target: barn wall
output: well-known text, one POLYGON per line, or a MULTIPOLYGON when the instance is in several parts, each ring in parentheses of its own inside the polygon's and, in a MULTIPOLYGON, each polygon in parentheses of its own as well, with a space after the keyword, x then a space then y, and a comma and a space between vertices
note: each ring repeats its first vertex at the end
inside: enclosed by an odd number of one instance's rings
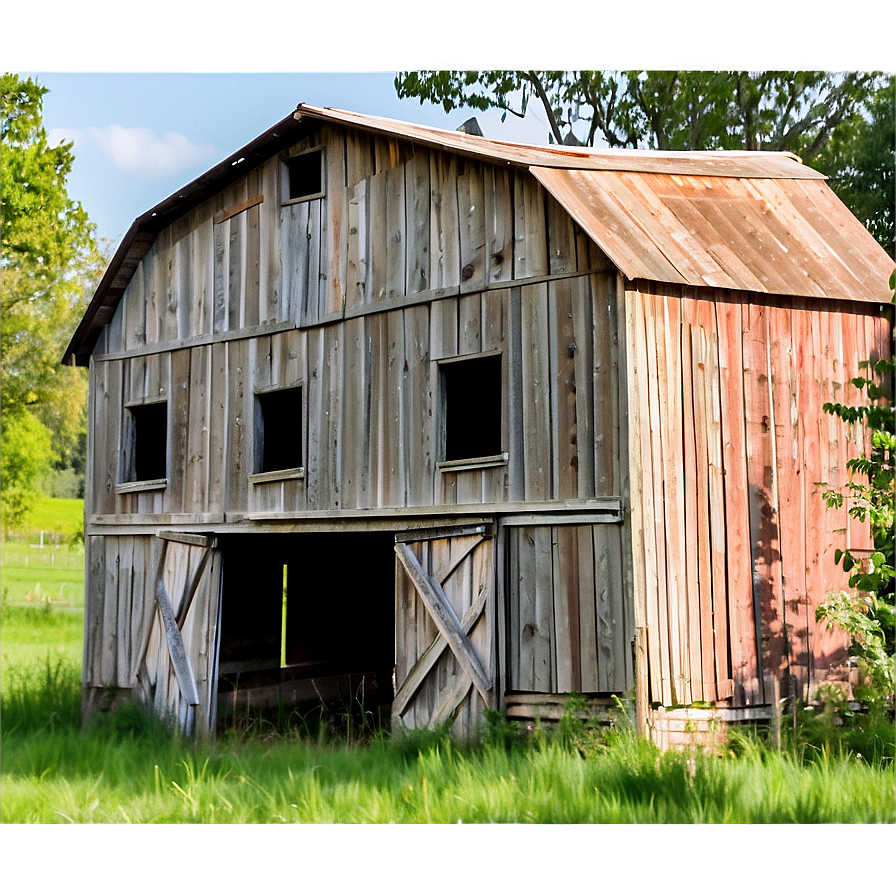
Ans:
POLYGON ((874 306, 782 298, 759 305, 743 292, 668 287, 639 281, 626 295, 633 556, 647 629, 651 698, 667 704, 731 698, 737 706, 768 702, 764 679, 791 676, 801 697, 845 656, 846 640, 815 622, 815 610, 830 592, 846 587, 846 575, 833 563, 836 546, 870 547, 869 535, 846 512, 825 507, 820 483, 842 484, 847 478, 846 461, 860 452, 865 433, 822 412, 824 401, 854 402, 859 396, 850 382, 860 360, 888 353, 887 327, 874 306))
POLYGON ((625 693, 633 683, 631 642, 634 629, 630 604, 626 599, 621 525, 565 525, 531 525, 505 528, 508 674, 507 689, 531 693, 625 693))
POLYGON ((320 131, 260 166, 162 231, 135 273, 112 320, 101 335, 96 354, 143 351, 152 346, 172 347, 214 336, 220 338, 250 328, 263 330, 291 325, 306 326, 412 301, 476 292, 516 280, 611 268, 607 259, 527 171, 491 165, 405 143, 324 125, 320 131), (280 202, 286 178, 284 159, 315 146, 325 146, 325 196, 298 202, 280 202))
POLYGON ((317 326, 124 358, 93 359, 91 370, 92 400, 90 512, 96 515, 181 515, 184 521, 215 522, 224 513, 296 513, 325 510, 575 500, 618 495, 620 462, 614 281, 602 273, 554 281, 481 291, 317 326), (442 359, 500 351, 503 392, 502 446, 508 456, 502 465, 458 471, 439 470, 443 447, 439 378, 442 359), (303 429, 304 478, 249 481, 257 469, 256 392, 301 385, 304 398, 292 424, 303 429), (145 490, 121 490, 129 475, 128 407, 161 400, 168 402, 168 482, 145 490))

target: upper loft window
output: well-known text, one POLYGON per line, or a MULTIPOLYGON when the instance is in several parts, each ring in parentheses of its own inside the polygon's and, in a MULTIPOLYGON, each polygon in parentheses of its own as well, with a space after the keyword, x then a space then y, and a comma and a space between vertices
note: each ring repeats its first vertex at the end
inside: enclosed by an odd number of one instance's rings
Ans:
POLYGON ((284 471, 296 471, 303 468, 302 421, 302 387, 294 387, 257 394, 256 443, 256 473, 268 473, 284 471))
POLYGON ((134 482, 143 482, 165 480, 167 472, 167 402, 152 403, 132 406, 127 409, 130 424, 128 433, 129 449, 126 453, 128 468, 124 470, 124 479, 134 482))
POLYGON ((440 368, 443 388, 445 439, 445 461, 496 459, 502 452, 502 358, 499 354, 441 363, 440 368))
POLYGON ((286 182, 283 194, 283 201, 299 201, 322 197, 325 193, 324 158, 324 147, 318 147, 287 158, 285 162, 285 174, 286 182))

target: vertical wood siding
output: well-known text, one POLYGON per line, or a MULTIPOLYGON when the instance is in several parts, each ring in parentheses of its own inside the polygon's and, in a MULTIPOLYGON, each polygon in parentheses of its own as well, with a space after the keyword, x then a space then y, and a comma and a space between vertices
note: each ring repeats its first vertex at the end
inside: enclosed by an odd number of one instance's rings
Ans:
POLYGON ((418 294, 424 300, 441 291, 469 293, 520 279, 611 267, 604 254, 581 234, 565 211, 527 172, 504 168, 328 126, 257 168, 162 231, 136 271, 97 349, 103 353, 137 350, 277 323, 310 326, 418 294), (318 146, 325 148, 325 196, 307 201, 281 204, 286 155, 318 146))
POLYGON ((631 620, 625 608, 621 525, 592 525, 524 526, 505 529, 507 542, 506 592, 509 690, 550 693, 579 692, 623 692, 631 687, 633 676, 631 658, 631 620))
POLYGON ((178 349, 172 352, 92 362, 92 419, 103 423, 91 427, 91 513, 211 514, 409 507, 514 501, 546 501, 614 496, 619 488, 619 426, 615 310, 606 275, 590 275, 555 282, 472 293, 317 326, 178 349), (443 458, 439 419, 439 361, 494 351, 504 355, 502 446, 510 458, 506 466, 448 472, 436 467, 443 458), (305 479, 250 483, 249 476, 258 471, 255 430, 257 392, 302 386, 303 404, 291 422, 302 442, 305 479), (168 400, 168 487, 162 491, 115 495, 128 461, 121 454, 128 417, 124 404, 168 400))
POLYGON ((733 698, 738 706, 767 702, 766 679, 791 676, 798 695, 805 699, 827 669, 845 659, 845 639, 815 623, 815 609, 831 592, 846 587, 846 575, 833 563, 834 548, 847 542, 860 549, 871 546, 867 528, 850 524, 846 509, 829 510, 822 500, 823 481, 837 487, 846 481, 846 460, 860 452, 865 436, 861 426, 847 426, 822 411, 824 401, 853 402, 859 397, 850 382, 860 361, 881 348, 875 314, 859 306, 784 298, 759 305, 744 293, 655 286, 640 282, 625 295, 628 305, 629 407, 637 407, 629 437, 632 472, 632 529, 634 560, 646 610, 651 698, 667 704, 733 698))

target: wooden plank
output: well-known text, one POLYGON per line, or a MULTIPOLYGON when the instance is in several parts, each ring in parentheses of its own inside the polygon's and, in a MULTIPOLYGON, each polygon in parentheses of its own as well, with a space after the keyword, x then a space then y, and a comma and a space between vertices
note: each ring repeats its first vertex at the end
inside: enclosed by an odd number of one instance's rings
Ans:
POLYGON ((654 300, 652 295, 642 293, 645 317, 647 388, 647 414, 649 429, 649 444, 652 457, 652 478, 645 483, 645 490, 650 492, 650 513, 646 517, 646 525, 654 530, 656 590, 655 594, 654 639, 650 645, 658 652, 661 678, 658 683, 664 704, 669 705, 674 702, 674 670, 671 663, 671 648, 667 596, 667 575, 665 545, 665 510, 663 502, 663 478, 662 466, 660 388, 657 355, 659 340, 654 300))
POLYGON ((753 602, 759 664, 758 676, 762 686, 762 701, 767 702, 771 696, 765 692, 765 678, 777 678, 782 672, 782 655, 780 635, 780 563, 777 557, 778 547, 777 528, 772 515, 777 502, 772 440, 772 412, 770 400, 767 352, 768 336, 766 308, 745 303, 743 303, 746 447, 750 495, 750 531, 753 580, 753 602))
POLYGON ((435 289, 460 285, 460 231, 457 188, 457 156, 434 152, 430 156, 431 219, 430 236, 430 286, 435 289))
POLYGON ((324 132, 327 145, 325 153, 326 177, 325 187, 327 195, 324 205, 325 213, 322 217, 322 225, 327 232, 326 249, 321 250, 326 261, 321 263, 322 273, 326 277, 321 279, 322 294, 319 305, 321 315, 341 312, 346 303, 346 292, 349 214, 348 210, 349 196, 347 188, 345 140, 344 132, 326 128, 324 132))
POLYGON ((429 269, 430 249, 430 153, 417 150, 405 166, 406 233, 407 295, 422 292, 430 288, 430 273, 429 269))
POLYGON ((534 550, 535 560, 534 601, 535 651, 533 660, 534 672, 534 690, 554 691, 556 687, 556 634, 553 623, 553 544, 555 528, 546 526, 534 527, 534 550))
POLYGON ((600 658, 598 642, 598 632, 600 628, 600 622, 598 618, 598 591, 609 584, 600 580, 595 565, 593 546, 593 527, 588 524, 571 527, 576 539, 575 554, 577 564, 578 600, 578 644, 580 681, 577 690, 584 692, 593 692, 601 689, 599 684, 600 658))
POLYGON ((725 512, 722 451, 721 402, 718 344, 718 335, 714 332, 715 322, 714 310, 709 302, 700 303, 700 317, 704 332, 708 334, 708 346, 705 385, 707 389, 707 442, 709 477, 708 495, 711 509, 710 532, 712 580, 713 630, 715 665, 716 699, 721 700, 731 696, 725 683, 730 680, 728 632, 728 594, 726 584, 726 562, 727 526, 725 512))
POLYGON ((459 217, 460 259, 460 283, 462 292, 473 292, 483 289, 488 281, 487 259, 486 250, 484 177, 481 165, 466 161, 464 174, 457 178, 457 197, 459 217))
POLYGON ((547 242, 545 224, 544 191, 540 184, 526 172, 517 171, 514 178, 514 279, 543 275, 549 273, 547 242))
POLYGON ((307 250, 308 273, 307 278, 307 293, 303 300, 301 321, 306 325, 317 323, 328 309, 327 302, 327 257, 326 253, 328 235, 324 230, 324 200, 319 199, 308 201, 307 233, 308 237, 307 250))
POLYGON ((208 496, 209 456, 212 438, 210 411, 212 364, 211 347, 205 346, 191 350, 190 371, 190 385, 188 401, 189 424, 187 438, 187 460, 185 486, 185 506, 200 512, 208 512, 208 496))
POLYGON ((479 293, 461 297, 457 301, 457 355, 478 354, 482 349, 481 331, 482 325, 482 315, 481 311, 482 297, 479 293))
POLYGON ((417 558, 406 544, 396 544, 395 548, 397 557, 407 573, 424 603, 441 635, 445 638, 455 657, 474 685, 488 707, 492 706, 494 697, 492 684, 468 636, 463 632, 460 622, 440 584, 425 574, 417 558))
POLYGON ((746 437, 744 419, 744 367, 742 342, 741 305, 729 295, 717 293, 716 314, 719 349, 720 389, 723 400, 721 405, 722 455, 726 520, 726 544, 729 641, 732 668, 731 673, 736 683, 734 699, 737 704, 752 705, 760 702, 756 660, 756 635, 753 612, 749 533, 749 484, 747 478, 746 437))
POLYGON ((98 609, 96 627, 95 631, 99 639, 95 642, 94 653, 93 680, 96 686, 114 686, 117 679, 116 671, 117 655, 116 643, 118 638, 117 629, 119 588, 120 538, 108 537, 105 546, 106 555, 104 567, 105 578, 102 584, 102 601, 98 609))
POLYGON ((260 210, 258 206, 254 206, 245 213, 246 218, 244 232, 245 241, 244 252, 244 272, 245 280, 241 321, 241 327, 248 327, 257 326, 264 318, 262 310, 262 296, 260 292, 260 254, 261 250, 260 241, 260 210))
POLYGON ((386 296, 407 295, 407 231, 404 168, 396 168, 385 172, 385 229, 386 241, 385 262, 386 266, 384 280, 386 296))
POLYGON ((547 437, 552 427, 550 416, 550 382, 547 291, 546 285, 532 285, 522 288, 522 412, 525 497, 528 501, 547 500, 554 497, 551 493, 551 468, 550 441, 547 437))
POLYGON ((486 244, 488 279, 489 284, 509 283, 513 276, 513 217, 511 177, 508 169, 489 166, 484 169, 486 244))
POLYGON ((434 458, 433 397, 434 387, 431 381, 430 349, 429 340, 430 327, 429 306, 424 305, 404 311, 404 341, 408 368, 407 375, 407 387, 403 395, 406 411, 403 416, 404 438, 407 449, 405 503, 410 506, 432 505, 434 501, 434 458))
POLYGON ((192 670, 171 603, 163 581, 163 572, 166 552, 164 546, 160 549, 155 574, 155 595, 162 619, 171 662, 182 695, 187 704, 192 706, 199 705, 199 698, 192 670))
POLYGON ((546 198, 546 209, 549 263, 549 273, 563 273, 572 271, 576 269, 576 256, 575 233, 572 219, 564 207, 548 194, 546 198))
POLYGON ((554 620, 557 643, 557 689, 562 692, 582 692, 582 664, 580 620, 580 589, 577 526, 558 526, 556 530, 553 561, 554 575, 554 620))
POLYGON ((250 208, 261 204, 264 200, 264 194, 259 194, 236 204, 214 215, 213 222, 215 225, 220 224, 250 208))
POLYGON ((653 298, 653 314, 656 325, 657 400, 659 411, 659 438, 655 443, 655 462, 661 466, 663 481, 662 486, 666 579, 666 604, 673 703, 692 703, 690 682, 689 647, 687 632, 687 588, 685 551, 681 541, 684 530, 684 502, 682 493, 685 487, 682 454, 679 447, 682 442, 683 420, 680 414, 680 301, 674 293, 675 286, 665 286, 662 292, 673 292, 671 296, 657 294, 653 298))
MULTIPOLYGON (((555 326, 554 330, 555 360, 552 376, 553 407, 556 421, 554 429, 557 438, 553 468, 557 482, 556 497, 564 498, 581 497, 579 476, 580 456, 579 444, 586 447, 581 453, 593 457, 587 428, 580 434, 578 413, 580 405, 578 399, 579 386, 577 357, 579 340, 585 343, 586 339, 576 333, 582 313, 582 306, 578 280, 552 281, 548 286, 548 303, 554 315, 555 326)), ((586 397, 589 390, 584 389, 586 397)))
MULTIPOLYGON (((621 380, 616 352, 618 333, 615 318, 615 303, 609 276, 595 275, 590 278, 592 293, 592 313, 593 317, 591 346, 580 345, 580 350, 586 354, 593 350, 591 378, 593 393, 593 456, 589 463, 593 470, 593 488, 596 495, 618 494, 619 441, 618 436, 619 417, 618 384, 621 380)), ((579 457, 580 469, 587 469, 582 457, 579 457)))
POLYGON ((386 313, 384 321, 386 352, 382 399, 383 407, 382 429, 380 433, 381 467, 383 478, 383 506, 393 507, 404 506, 408 447, 403 437, 405 409, 405 344, 404 311, 386 313))
POLYGON ((711 410, 707 401, 709 389, 707 384, 709 356, 708 335, 701 325, 698 313, 690 329, 694 402, 695 457, 697 470, 695 495, 697 527, 697 569, 698 577, 701 639, 701 667, 703 700, 714 702, 717 698, 715 686, 716 679, 713 610, 713 565, 711 531, 711 519, 713 510, 709 485, 710 476, 709 463, 710 418, 711 410))

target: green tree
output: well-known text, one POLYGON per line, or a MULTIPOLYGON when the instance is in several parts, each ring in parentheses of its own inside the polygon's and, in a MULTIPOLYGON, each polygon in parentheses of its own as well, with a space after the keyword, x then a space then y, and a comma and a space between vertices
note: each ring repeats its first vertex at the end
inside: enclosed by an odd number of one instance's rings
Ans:
MULTIPOLYGON (((836 549, 835 559, 849 575, 849 585, 856 591, 833 594, 816 611, 817 620, 841 627, 851 636, 851 649, 869 685, 862 696, 870 702, 884 698, 892 702, 896 688, 896 578, 894 559, 896 547, 896 513, 894 509, 896 478, 896 417, 893 406, 893 391, 896 362, 889 358, 863 363, 869 375, 855 377, 851 382, 865 393, 865 400, 856 406, 829 401, 823 410, 849 423, 862 423, 871 433, 869 450, 846 463, 851 479, 842 489, 828 489, 822 494, 828 506, 840 508, 847 501, 850 515, 870 526, 874 549, 861 552, 848 549, 836 549)), ((896 290, 895 271, 890 278, 890 289, 896 290)))
POLYGON ((868 115, 855 121, 854 126, 838 132, 819 155, 814 165, 828 175, 833 189, 892 257, 896 259, 896 228, 894 224, 894 210, 896 206, 896 78, 890 74, 882 88, 871 97, 868 106, 868 115))
POLYGON ((441 105, 446 111, 465 106, 481 110, 497 108, 522 118, 533 100, 540 104, 547 118, 550 142, 592 145, 599 139, 611 148, 643 148, 661 150, 762 150, 795 152, 805 162, 834 177, 834 188, 843 188, 844 201, 886 247, 892 240, 892 190, 893 152, 892 125, 888 137, 885 122, 893 116, 892 79, 875 72, 828 72, 526 71, 420 71, 398 73, 394 83, 399 97, 412 97, 441 105), (889 193, 879 187, 889 182, 889 193))
POLYGON ((21 526, 26 520, 38 496, 38 479, 49 465, 53 457, 50 431, 28 411, 20 409, 3 415, 0 421, 0 438, 2 442, 2 452, 0 456, 0 485, 2 489, 2 501, 0 505, 0 523, 6 533, 21 526))
MULTIPOLYGON (((66 182, 74 160, 70 142, 51 147, 42 118, 42 105, 46 89, 31 79, 7 73, 2 75, 0 139, 0 188, 2 299, 0 310, 0 403, 3 415, 17 424, 3 427, 2 454, 16 450, 10 441, 25 432, 21 423, 28 415, 51 432, 53 455, 58 465, 71 466, 76 462, 86 414, 86 377, 83 370, 63 369, 59 362, 103 262, 92 226, 82 206, 68 195, 66 182)), ((4 485, 3 501, 10 497, 4 485)))

